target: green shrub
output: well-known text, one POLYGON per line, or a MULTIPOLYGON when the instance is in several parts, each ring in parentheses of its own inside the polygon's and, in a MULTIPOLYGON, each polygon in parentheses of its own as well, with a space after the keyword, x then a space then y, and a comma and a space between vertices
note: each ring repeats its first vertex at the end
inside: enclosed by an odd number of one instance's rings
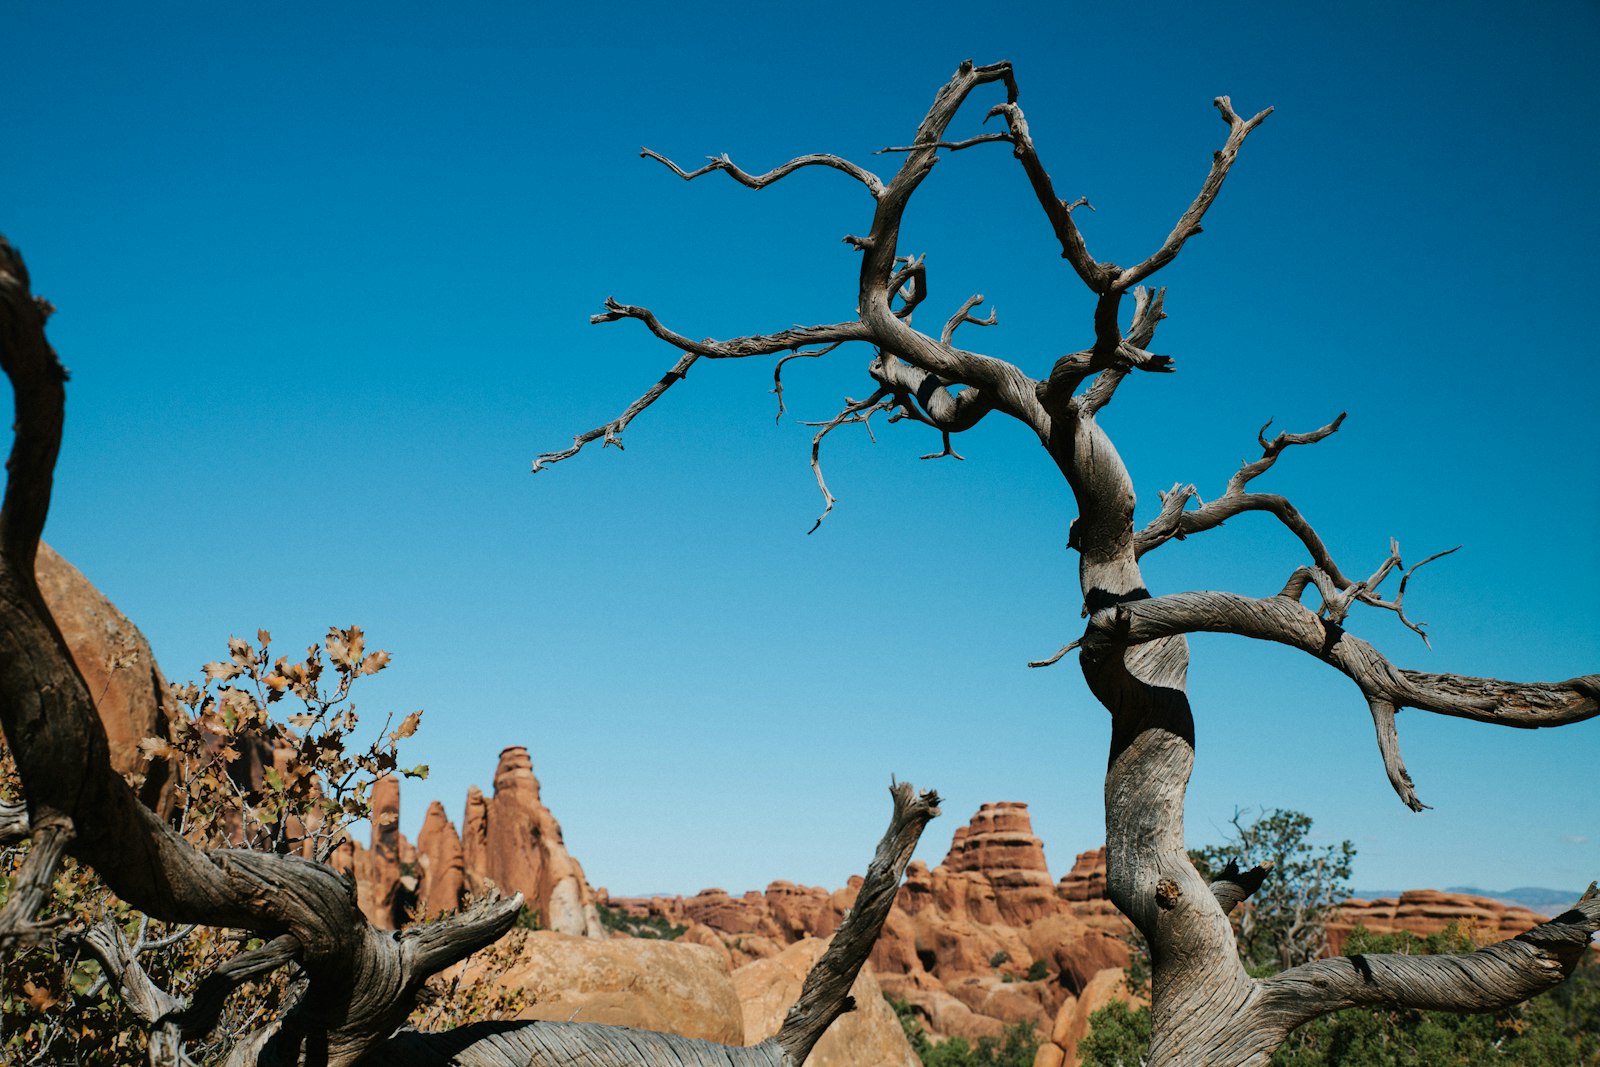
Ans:
POLYGON ((661 916, 634 917, 620 909, 601 904, 596 907, 603 926, 631 937, 643 939, 676 940, 688 931, 686 926, 673 924, 661 916))

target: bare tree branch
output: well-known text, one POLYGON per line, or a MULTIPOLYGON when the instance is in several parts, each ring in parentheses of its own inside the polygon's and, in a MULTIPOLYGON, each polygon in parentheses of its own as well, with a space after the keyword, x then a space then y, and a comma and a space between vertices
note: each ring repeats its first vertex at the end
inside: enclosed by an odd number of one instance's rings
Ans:
MULTIPOLYGON (((996 81, 1006 84, 1009 99, 1015 100, 1016 85, 1008 62, 977 68, 969 60, 937 94, 896 175, 888 185, 853 164, 832 155, 803 155, 766 174, 753 176, 734 166, 726 156, 712 158, 707 165, 689 173, 648 148, 641 154, 657 160, 687 181, 718 169, 751 188, 759 188, 803 166, 826 166, 841 170, 868 185, 877 203, 870 235, 845 239, 863 252, 857 322, 794 329, 725 341, 694 341, 665 327, 649 309, 621 304, 608 298, 605 311, 590 320, 597 323, 635 317, 655 335, 685 353, 673 369, 615 419, 575 437, 571 448, 542 454, 533 462, 533 471, 574 456, 591 440, 621 447, 620 436, 631 420, 685 376, 698 357, 733 358, 795 350, 810 345, 835 346, 849 340, 868 341, 938 379, 934 389, 956 384, 981 387, 982 393, 960 402, 959 407, 977 417, 989 410, 1003 410, 1045 434, 1049 423, 1035 396, 1036 385, 1011 363, 951 347, 948 337, 961 322, 985 322, 969 316, 970 306, 948 324, 942 340, 935 340, 909 327, 911 314, 927 295, 926 268, 922 258, 901 256, 895 248, 901 217, 910 195, 938 159, 938 151, 1009 139, 1009 135, 985 135, 965 142, 945 140, 943 132, 973 88, 996 81)), ((947 417, 941 400, 933 400, 940 413, 928 413, 939 429, 955 432, 962 416, 947 417)), ((774 376, 780 417, 783 411, 781 363, 774 376)), ((826 501, 832 502, 818 471, 826 501)))
POLYGON ((838 170, 861 182, 876 199, 883 195, 883 184, 877 176, 853 163, 832 154, 809 154, 795 158, 761 175, 751 175, 737 167, 726 154, 706 157, 710 162, 694 171, 686 172, 666 157, 647 148, 641 148, 640 157, 653 159, 665 165, 681 178, 688 181, 714 171, 724 172, 744 186, 758 190, 803 167, 822 166, 838 170))
POLYGON ((959 433, 971 428, 993 409, 989 393, 982 389, 970 386, 955 393, 950 392, 949 384, 934 374, 916 367, 885 351, 876 356, 868 368, 872 378, 889 391, 916 400, 916 408, 908 407, 914 418, 947 433, 959 433))
MULTIPOLYGON (((619 417, 605 424, 575 436, 571 448, 541 454, 533 461, 532 472, 537 473, 550 465, 577 455, 587 443, 597 439, 603 439, 602 447, 613 447, 623 450, 620 435, 637 415, 651 405, 678 381, 686 377, 687 371, 700 358, 695 353, 686 354, 653 386, 629 405, 619 417)), ((779 417, 783 412, 780 397, 779 417)))
MULTIPOLYGON (((632 420, 684 377, 699 358, 740 358, 772 354, 813 344, 825 344, 824 352, 830 351, 847 341, 868 339, 866 331, 857 323, 796 327, 768 335, 741 337, 722 342, 708 339, 696 342, 665 327, 650 309, 623 305, 607 297, 606 312, 590 317, 594 324, 628 318, 640 320, 657 336, 679 348, 684 354, 673 368, 614 420, 575 436, 571 448, 542 454, 533 461, 532 470, 536 473, 550 465, 577 455, 585 445, 600 438, 605 446, 623 447, 619 437, 632 420)), ((781 379, 778 388, 781 415, 781 379)))
POLYGON ((1081 234, 1072 218, 1072 212, 1080 204, 1087 204, 1086 199, 1069 204, 1056 194, 1051 178, 1038 157, 1025 116, 1013 97, 1010 101, 995 106, 989 114, 1003 116, 1008 126, 1014 146, 1013 155, 1020 161, 1062 249, 1062 254, 1086 285, 1097 294, 1109 291, 1116 277, 1114 265, 1100 265, 1089 252, 1081 234))
POLYGON ((1377 1005, 1451 1012, 1490 1012, 1510 1007, 1554 987, 1571 974, 1600 925, 1600 898, 1593 885, 1575 907, 1523 934, 1465 955, 1372 954, 1322 959, 1287 970, 1262 982, 1258 1009, 1265 1019, 1286 1030, 1325 1013, 1351 1007, 1377 1005))
POLYGON ((1210 882, 1213 895, 1225 914, 1229 914, 1259 889, 1269 875, 1273 866, 1272 862, 1268 861, 1241 872, 1236 861, 1230 860, 1222 872, 1210 882))
POLYGON ((53 882, 74 835, 71 821, 54 814, 31 824, 31 846, 14 878, 9 894, 0 910, 0 951, 13 951, 19 945, 50 933, 59 923, 37 921, 37 916, 51 898, 53 882))
POLYGON ((1031 661, 1026 665, 1030 668, 1040 668, 1053 665, 1059 661, 1067 654, 1075 649, 1080 648, 1081 640, 1075 640, 1065 645, 1052 655, 1041 660, 1031 661))
POLYGON ((939 452, 926 454, 919 456, 919 460, 929 460, 950 457, 963 462, 965 457, 954 451, 951 445, 950 431, 942 431, 942 448, 939 452))
POLYGON ((591 324, 597 324, 629 318, 641 321, 655 335, 681 351, 712 359, 735 358, 774 354, 810 345, 859 340, 872 340, 872 335, 858 322, 840 323, 802 327, 798 326, 768 334, 737 337, 722 342, 710 338, 694 341, 665 327, 650 309, 622 304, 609 297, 604 301, 607 311, 591 316, 591 324))
POLYGON ((929 791, 918 794, 909 783, 893 783, 891 789, 893 812, 890 826, 880 842, 855 901, 822 957, 807 975, 799 999, 789 1011, 775 1041, 795 1064, 803 1063, 820 1036, 837 1017, 855 1007, 849 991, 873 947, 894 902, 905 868, 928 821, 939 814, 937 792, 929 791))
POLYGON ((1245 120, 1234 113, 1228 96, 1219 96, 1212 102, 1230 128, 1224 147, 1214 154, 1213 163, 1199 193, 1158 250, 1137 266, 1121 271, 1114 283, 1116 288, 1123 289, 1142 281, 1174 259, 1189 238, 1201 232, 1201 221, 1216 198, 1245 138, 1274 111, 1270 107, 1245 120))
POLYGON ((1159 514, 1135 537, 1135 551, 1139 557, 1172 539, 1181 540, 1192 534, 1215 528, 1228 519, 1248 511, 1264 511, 1274 515, 1304 544, 1314 564, 1330 577, 1340 589, 1353 584, 1340 570, 1317 533, 1285 496, 1246 492, 1247 485, 1272 467, 1287 447, 1317 443, 1336 433, 1347 415, 1341 412, 1332 422, 1310 433, 1280 433, 1269 442, 1264 436, 1270 421, 1257 433, 1263 451, 1260 459, 1244 463, 1230 479, 1223 495, 1191 511, 1185 509, 1188 501, 1197 498, 1195 485, 1177 486, 1161 496, 1163 505, 1159 514))
POLYGON ((1578 722, 1600 714, 1600 675, 1588 675, 1557 683, 1519 683, 1449 674, 1431 674, 1396 668, 1370 644, 1306 608, 1293 594, 1257 599, 1220 592, 1192 592, 1132 601, 1096 612, 1090 620, 1083 647, 1100 657, 1115 649, 1193 632, 1220 632, 1277 642, 1308 652, 1351 677, 1372 706, 1387 770, 1399 796, 1416 811, 1421 807, 1400 759, 1393 733, 1393 710, 1406 707, 1517 728, 1541 728, 1578 722))
POLYGON ((773 376, 774 384, 773 393, 777 398, 777 405, 778 409, 774 421, 781 424, 781 419, 786 409, 783 399, 783 393, 782 372, 785 365, 792 360, 802 358, 817 358, 836 350, 843 342, 836 342, 812 351, 797 351, 781 359, 775 364, 773 376))
POLYGON ((81 942, 100 962, 104 972, 115 984, 121 1000, 149 1030, 149 1062, 152 1067, 179 1067, 189 1059, 183 1053, 183 1031, 171 1017, 182 1008, 182 1002, 155 984, 137 960, 137 952, 128 944, 115 920, 105 918, 81 936, 81 942))
POLYGON ((992 326, 997 324, 997 309, 992 308, 988 319, 980 319, 971 315, 972 310, 984 302, 983 294, 975 294, 966 300, 958 311, 949 319, 941 333, 940 342, 949 346, 955 330, 965 322, 980 326, 992 326))
POLYGON ((1216 197, 1246 137, 1273 111, 1270 107, 1245 121, 1233 112, 1228 96, 1221 96, 1213 102, 1231 129, 1223 148, 1215 153, 1212 166, 1201 190, 1159 249, 1137 266, 1126 269, 1094 260, 1072 218, 1073 207, 1056 195, 1052 180, 1040 161, 1029 132, 1025 116, 1014 101, 996 106, 990 113, 1003 115, 1012 134, 1015 157, 1021 162, 1061 246, 1062 253, 1091 291, 1104 295, 1118 293, 1142 281, 1173 260, 1188 239, 1201 231, 1200 223, 1216 197))
POLYGON ((1121 293, 1101 297, 1096 310, 1096 341, 1093 347, 1066 355, 1057 360, 1045 382, 1036 386, 1036 395, 1047 410, 1060 418, 1081 382, 1097 372, 1103 376, 1080 405, 1077 414, 1090 416, 1106 405, 1128 369, 1167 374, 1175 370, 1172 357, 1150 353, 1142 347, 1151 343, 1157 326, 1166 316, 1163 309, 1165 288, 1157 290, 1154 295, 1142 286, 1135 289, 1135 309, 1128 333, 1124 336, 1116 319, 1121 293))
POLYGON ((824 509, 807 533, 812 534, 818 529, 833 509, 836 499, 828 488, 820 463, 820 450, 823 439, 835 429, 842 425, 859 422, 865 426, 871 437, 870 416, 875 412, 889 409, 894 403, 889 389, 880 389, 862 402, 846 398, 845 406, 838 415, 824 423, 807 423, 821 427, 813 438, 810 464, 825 504, 824 509))
MULTIPOLYGON (((945 141, 932 142, 931 147, 958 151, 982 144, 999 142, 1012 143, 1014 138, 1008 133, 987 133, 955 142, 945 141)), ((879 150, 873 154, 899 153, 915 151, 930 147, 928 143, 904 146, 890 146, 879 150)))

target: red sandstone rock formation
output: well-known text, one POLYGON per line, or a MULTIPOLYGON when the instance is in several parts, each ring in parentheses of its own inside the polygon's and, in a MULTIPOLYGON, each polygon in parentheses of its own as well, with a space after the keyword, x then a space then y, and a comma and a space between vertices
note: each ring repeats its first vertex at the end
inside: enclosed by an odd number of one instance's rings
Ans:
POLYGON ((441 803, 435 799, 429 806, 416 842, 418 915, 425 918, 458 910, 465 895, 465 870, 462 844, 455 826, 449 820, 441 803))
POLYGON ((595 896, 579 864, 566 850, 559 824, 542 802, 526 748, 518 746, 503 750, 494 778, 494 795, 486 797, 476 786, 469 789, 460 837, 437 801, 432 804, 415 847, 399 833, 399 786, 396 778, 381 779, 374 787, 371 845, 365 849, 350 843, 335 857, 334 866, 354 873, 361 908, 373 925, 396 929, 411 915, 432 915, 458 909, 467 896, 494 889, 506 896, 520 891, 543 929, 600 939, 607 937, 595 906, 595 896))
POLYGON ((476 788, 469 791, 462 836, 463 859, 469 889, 478 889, 487 878, 503 893, 522 892, 529 907, 537 911, 542 929, 597 938, 606 937, 595 907, 593 894, 577 861, 567 852, 558 822, 542 803, 527 750, 519 745, 503 750, 494 778, 494 796, 485 798, 476 788))
POLYGON ((1462 933, 1481 945, 1513 937, 1544 921, 1548 918, 1526 908, 1475 896, 1431 890, 1407 890, 1398 899, 1350 900, 1340 905, 1328 925, 1330 954, 1337 954, 1356 925, 1364 926, 1371 933, 1384 934, 1405 931, 1421 936, 1442 931, 1453 922, 1462 933))
MULTIPOLYGON (((869 963, 880 985, 890 996, 907 1001, 933 1036, 997 1036, 1008 1022, 1030 1022, 1047 1033, 1059 1009, 1101 969, 1125 967, 1128 952, 1119 927, 1104 918, 1110 903, 1101 899, 1071 900, 1057 890, 1024 803, 984 804, 967 825, 957 828, 946 860, 934 869, 913 862, 869 963), (1042 962, 1045 978, 1026 979, 1042 962)), ((639 917, 656 917, 689 927, 685 940, 720 946, 734 967, 777 956, 805 937, 829 937, 853 902, 861 881, 855 879, 837 892, 774 881, 764 893, 749 892, 735 898, 719 888, 685 898, 609 899, 608 904, 639 917)))
POLYGON ((1130 993, 1127 987, 1123 969, 1105 969, 1095 975, 1077 997, 1068 1000, 1059 1011, 1047 1039, 1041 1042, 1033 1067, 1076 1067, 1079 1063, 1077 1052, 1078 1043, 1090 1032, 1089 1017, 1114 1000, 1121 1000, 1133 1008, 1148 1006, 1148 998, 1130 993))

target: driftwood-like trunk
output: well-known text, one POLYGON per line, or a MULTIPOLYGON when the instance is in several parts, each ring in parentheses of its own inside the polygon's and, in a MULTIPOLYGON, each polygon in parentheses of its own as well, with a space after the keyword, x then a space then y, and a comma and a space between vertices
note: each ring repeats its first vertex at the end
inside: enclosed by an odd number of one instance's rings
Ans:
POLYGON ((30 850, 0 914, 0 951, 52 932, 35 923, 62 857, 70 854, 93 868, 108 888, 128 904, 160 920, 247 930, 266 941, 205 977, 189 1002, 174 998, 149 980, 113 923, 90 930, 83 939, 121 988, 126 1005, 149 1026, 152 1064, 184 1064, 183 1039, 211 1031, 224 998, 240 983, 287 966, 298 967, 295 1002, 281 1020, 238 1041, 228 1062, 233 1067, 300 1064, 333 1067, 363 1063, 477 1067, 581 1063, 598 1066, 701 1064, 799 1067, 827 1026, 853 1005, 848 993, 887 917, 906 865, 928 820, 937 814, 937 794, 892 785, 893 815, 850 913, 812 971, 778 1035, 754 1048, 733 1048, 625 1028, 537 1023, 482 1024, 443 1034, 399 1033, 426 979, 507 933, 523 903, 519 895, 396 934, 371 927, 358 909, 354 881, 320 864, 293 856, 234 849, 198 850, 149 810, 111 766, 106 738, 89 692, 40 593, 33 571, 63 428, 66 373, 44 336, 50 306, 32 295, 24 263, 0 237, 0 361, 15 390, 16 432, 0 519, 0 723, 21 777, 27 807, 0 805, 0 844, 32 839, 30 850))
POLYGON ((908 144, 884 150, 904 157, 890 181, 834 155, 804 155, 759 176, 746 173, 725 156, 689 173, 649 149, 643 152, 688 181, 717 170, 756 190, 804 166, 828 166, 861 183, 873 201, 871 229, 849 241, 862 255, 855 318, 721 341, 695 340, 662 324, 649 309, 609 300, 594 322, 634 319, 684 354, 670 372, 614 420, 577 436, 569 449, 540 455, 533 470, 572 457, 592 440, 610 444, 698 360, 778 355, 777 386, 788 358, 822 355, 855 341, 874 348, 866 368, 877 389, 865 400, 851 401, 815 435, 812 459, 827 516, 834 503, 819 466, 820 443, 835 427, 886 412, 939 430, 944 448, 928 458, 954 454, 949 439, 996 410, 1029 425, 1065 478, 1079 508, 1067 544, 1078 552, 1086 631, 1042 667, 1079 648, 1084 679, 1113 718, 1106 788, 1108 891, 1150 943, 1153 962, 1152 1067, 1261 1065, 1293 1027, 1339 1008, 1373 1003, 1474 1013, 1508 1007, 1558 983, 1572 970, 1600 921, 1600 898, 1591 891, 1573 909, 1527 934, 1468 955, 1453 957, 1372 956, 1317 961, 1263 980, 1251 979, 1240 963, 1228 913, 1260 885, 1267 871, 1229 872, 1208 886, 1184 849, 1183 804, 1194 756, 1194 721, 1185 690, 1188 632, 1223 632, 1300 647, 1351 678, 1372 710, 1381 758, 1397 794, 1413 810, 1422 807, 1400 755, 1394 715, 1402 706, 1528 729, 1574 722, 1600 713, 1600 675, 1547 685, 1402 671, 1340 625, 1356 604, 1388 610, 1421 635, 1404 613, 1405 571, 1392 602, 1377 590, 1402 565, 1396 545, 1371 577, 1354 581, 1341 570, 1312 526, 1286 498, 1248 488, 1289 446, 1314 444, 1336 432, 1344 416, 1315 431, 1260 439, 1263 455, 1234 474, 1222 496, 1192 508, 1195 486, 1175 486, 1148 527, 1135 530, 1133 482, 1097 417, 1132 371, 1169 372, 1173 360, 1148 351, 1163 311, 1164 291, 1149 292, 1139 285, 1175 258, 1200 227, 1246 140, 1271 112, 1240 117, 1225 96, 1214 101, 1228 131, 1196 196, 1160 247, 1132 268, 1095 260, 1073 221, 1074 203, 1059 197, 1033 143, 1009 63, 977 67, 968 62, 943 86, 908 144), (984 298, 972 297, 955 309, 937 336, 912 328, 912 316, 927 297, 927 265, 897 248, 901 218, 910 198, 941 156, 994 143, 1008 144, 1024 172, 1065 259, 1094 297, 1091 345, 1061 358, 1038 380, 1006 361, 955 346, 954 333, 965 324, 994 325, 972 314, 984 298), (1247 510, 1274 515, 1300 540, 1308 557, 1277 596, 1260 599, 1199 591, 1153 598, 1143 583, 1138 559, 1166 542, 1206 531, 1247 510), (950 140, 945 131, 975 89, 1002 86, 1005 96, 987 115, 1003 119, 1005 130, 950 140), (1312 586, 1321 598, 1316 611, 1301 603, 1312 586))

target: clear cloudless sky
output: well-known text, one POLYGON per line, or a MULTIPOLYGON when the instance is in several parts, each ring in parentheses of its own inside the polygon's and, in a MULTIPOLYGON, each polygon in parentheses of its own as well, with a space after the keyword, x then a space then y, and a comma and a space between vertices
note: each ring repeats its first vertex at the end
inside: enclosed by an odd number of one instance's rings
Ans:
MULTIPOLYGON (((1024 668, 1081 632, 1069 492, 1028 433, 997 415, 957 441, 966 461, 919 462, 939 442, 917 425, 840 430, 823 457, 840 504, 819 532, 806 426, 871 389, 863 350, 789 364, 786 419, 775 425, 771 359, 703 364, 609 448, 530 476, 530 460, 617 414, 676 359, 637 323, 587 324, 607 294, 653 308, 679 332, 724 337, 852 316, 858 257, 839 238, 868 229, 870 198, 837 172, 810 170, 756 193, 715 174, 687 186, 637 152, 645 144, 686 164, 723 151, 751 170, 830 150, 888 175, 935 93, 962 59, 1013 61, 1035 138, 1060 190, 1098 209, 1078 214, 1096 256, 1127 263, 1149 254, 1194 194, 1225 131, 1210 102, 1226 92, 1241 112, 1278 109, 1247 145, 1201 235, 1163 275, 1170 314, 1154 347, 1177 358, 1179 374, 1129 380, 1105 418, 1139 488, 1141 520, 1175 481, 1218 494, 1266 420, 1299 431, 1351 412, 1334 439, 1287 455, 1258 485, 1291 495, 1351 573, 1368 573, 1396 536, 1410 558, 1465 543, 1414 579, 1407 606, 1432 626, 1432 652, 1387 613, 1357 613, 1352 627, 1407 667, 1552 681, 1599 670, 1600 354, 1593 317, 1600 238, 1600 8, 1594 3, 1356 3, 1341 4, 598 4, 6 4, 0 14, 7 91, 0 229, 26 253, 37 290, 59 305, 50 335, 74 374, 48 538, 146 631, 169 677, 190 679, 236 635, 268 627, 288 652, 356 621, 395 663, 356 696, 366 718, 427 709, 409 751, 434 771, 403 793, 408 832, 436 797, 458 821, 468 784, 487 786, 502 746, 528 745, 548 801, 593 882, 621 893, 761 888, 776 877, 832 887, 863 867, 886 819, 891 772, 948 798, 918 855, 934 863, 982 801, 1027 800, 1056 876, 1101 838, 1108 722, 1072 663, 1024 668)), ((1406 712, 1401 741, 1429 813, 1409 813, 1386 784, 1365 706, 1348 680, 1295 651, 1210 636, 1192 642, 1198 759, 1187 808, 1192 842, 1218 840, 1236 807, 1289 806, 1312 814, 1321 840, 1355 840, 1358 886, 1582 886, 1600 873, 1599 721, 1537 734, 1406 712)), ((1038 375, 1090 337, 1090 298, 1062 260, 1019 167, 999 144, 947 157, 912 201, 901 251, 928 253, 927 330, 977 291, 998 307, 1000 325, 965 339, 1038 375)), ((1150 588, 1275 593, 1304 552, 1276 523, 1258 515, 1147 557, 1150 588)), ((975 133, 998 88, 973 98, 952 132, 975 133)))

